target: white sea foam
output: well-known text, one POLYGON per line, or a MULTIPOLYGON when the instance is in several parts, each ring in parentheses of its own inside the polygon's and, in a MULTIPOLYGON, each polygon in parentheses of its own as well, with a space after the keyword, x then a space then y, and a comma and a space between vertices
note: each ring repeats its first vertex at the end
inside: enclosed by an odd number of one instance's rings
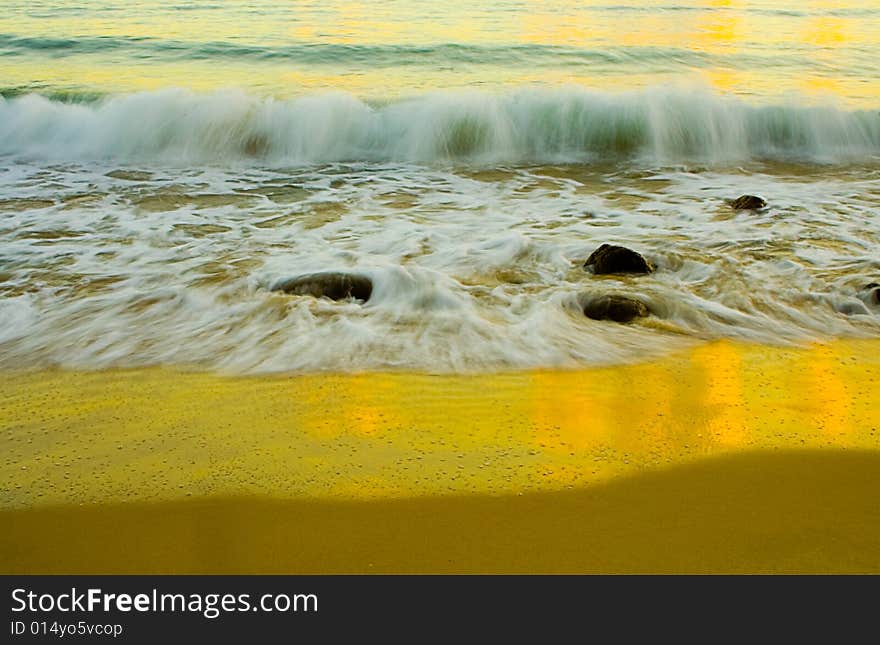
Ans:
POLYGON ((638 360, 710 338, 734 338, 773 343, 801 342, 834 336, 880 336, 880 309, 860 295, 868 282, 880 282, 878 210, 880 206, 880 169, 876 166, 843 167, 770 165, 720 168, 560 165, 484 168, 364 162, 292 168, 123 166, 107 162, 19 162, 0 170, 0 367, 58 364, 80 367, 186 364, 237 372, 389 369, 465 371, 594 364, 638 360), (271 292, 267 287, 278 279, 323 270, 357 271, 373 279, 374 292, 368 303, 334 302, 271 292), (579 294, 621 293, 643 299, 657 315, 626 326, 587 319, 577 307, 579 294), (581 266, 588 254, 603 241, 639 249, 658 269, 643 277, 594 276, 581 266), (745 192, 758 193, 771 203, 766 212, 733 212, 724 200, 745 192))
POLYGON ((653 163, 728 163, 755 160, 808 160, 828 163, 874 161, 880 154, 880 114, 875 110, 850 111, 830 106, 804 106, 794 99, 786 105, 754 105, 700 88, 652 89, 615 94, 575 89, 530 89, 497 94, 474 92, 438 92, 382 105, 369 104, 342 92, 302 96, 286 100, 259 98, 235 90, 202 94, 173 89, 112 97, 88 104, 53 101, 35 94, 0 100, 0 153, 34 160, 198 163, 299 164, 363 161, 395 161, 429 163, 517 164, 559 162, 592 162, 634 158, 653 163))

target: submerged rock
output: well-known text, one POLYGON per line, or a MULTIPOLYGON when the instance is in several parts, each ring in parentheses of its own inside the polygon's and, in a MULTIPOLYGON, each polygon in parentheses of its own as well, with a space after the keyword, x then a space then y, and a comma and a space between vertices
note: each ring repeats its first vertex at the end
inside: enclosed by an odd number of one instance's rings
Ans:
POLYGON ((581 301, 583 312, 587 317, 596 320, 610 320, 622 323, 628 322, 638 317, 646 317, 651 313, 644 303, 637 299, 619 295, 603 295, 598 297, 588 296, 582 296, 581 301))
POLYGON ((880 284, 872 282, 864 286, 860 293, 861 299, 865 302, 872 305, 876 305, 880 304, 880 284))
POLYGON ((864 315, 871 314, 864 302, 853 298, 847 300, 834 305, 835 310, 847 316, 860 315, 864 315))
POLYGON ((752 195, 743 195, 729 202, 730 206, 735 210, 759 210, 767 207, 767 203, 763 198, 752 195))
POLYGON ((340 300, 352 298, 366 302, 371 296, 373 287, 372 282, 368 277, 358 274, 352 274, 340 272, 322 272, 285 279, 278 281, 272 285, 271 290, 296 295, 306 295, 318 298, 323 297, 333 300, 340 300))
POLYGON ((595 274, 629 273, 644 274, 654 271, 653 267, 646 261, 642 255, 630 249, 615 245, 603 244, 591 254, 584 265, 585 268, 592 267, 595 274))
POLYGON ((105 176, 108 177, 130 181, 148 181, 153 177, 152 173, 133 170, 118 169, 106 173, 105 176))
POLYGON ((270 148, 270 141, 264 134, 252 134, 242 142, 242 151, 244 154, 252 157, 265 156, 268 152, 270 148))

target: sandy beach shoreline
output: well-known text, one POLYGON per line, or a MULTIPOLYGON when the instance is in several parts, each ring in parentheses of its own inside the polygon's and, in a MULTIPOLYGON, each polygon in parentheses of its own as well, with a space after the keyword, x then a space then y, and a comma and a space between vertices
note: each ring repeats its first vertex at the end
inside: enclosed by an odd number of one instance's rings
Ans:
POLYGON ((880 570, 880 510, 875 503, 880 455, 880 419, 875 392, 880 366, 877 340, 847 340, 795 349, 714 342, 649 363, 579 370, 452 376, 389 373, 371 374, 233 377, 159 369, 84 372, 52 371, 0 374, 5 397, 0 413, 2 464, 0 570, 5 573, 132 573, 600 572, 872 572, 880 570))

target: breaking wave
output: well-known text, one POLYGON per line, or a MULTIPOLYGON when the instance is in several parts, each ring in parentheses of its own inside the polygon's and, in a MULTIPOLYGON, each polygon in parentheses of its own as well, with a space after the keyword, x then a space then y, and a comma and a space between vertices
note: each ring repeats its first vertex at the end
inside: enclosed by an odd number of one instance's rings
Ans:
POLYGON ((23 158, 74 161, 110 159, 137 162, 305 164, 356 161, 394 161, 424 163, 501 163, 594 162, 632 159, 664 163, 724 163, 763 160, 844 163, 873 161, 880 158, 880 114, 875 110, 846 110, 832 105, 755 105, 700 88, 657 88, 625 93, 607 93, 579 88, 523 89, 503 94, 472 92, 439 92, 381 104, 369 103, 342 92, 279 99, 256 97, 234 89, 202 94, 176 89, 106 97, 90 102, 53 100, 35 93, 0 100, 0 154, 23 158))

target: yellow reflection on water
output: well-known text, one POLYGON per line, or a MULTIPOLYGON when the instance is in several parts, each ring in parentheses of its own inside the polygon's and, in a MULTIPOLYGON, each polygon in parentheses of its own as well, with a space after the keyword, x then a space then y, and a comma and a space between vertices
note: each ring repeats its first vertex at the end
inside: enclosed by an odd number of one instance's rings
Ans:
POLYGON ((720 342, 693 351, 694 364, 701 366, 705 375, 703 402, 706 408, 706 430, 720 445, 730 447, 741 446, 748 440, 749 428, 744 415, 745 404, 741 353, 737 347, 727 342, 720 342))
POLYGON ((805 394, 811 402, 822 410, 819 428, 829 442, 847 444, 847 432, 852 423, 849 414, 850 401, 849 386, 844 380, 838 367, 846 357, 841 355, 835 346, 817 348, 814 353, 816 358, 803 366, 804 379, 806 383, 805 394))
POLYGON ((595 24, 588 20, 588 16, 564 11, 550 11, 538 9, 523 15, 520 20, 519 35, 523 42, 538 44, 576 45, 603 37, 595 28, 595 24))
POLYGON ((156 369, 127 371, 0 373, 5 398, 0 406, 1 506, 235 494, 255 494, 276 497, 376 497, 476 493, 500 494, 583 486, 643 471, 737 451, 829 447, 880 449, 880 418, 874 389, 880 377, 878 341, 838 342, 805 349, 784 349, 715 342, 651 363, 580 370, 455 376, 391 373, 344 375, 230 377, 156 369))
POLYGON ((719 0, 702 3, 670 3, 663 0, 612 6, 602 0, 520 4, 450 2, 443 4, 395 2, 360 3, 334 0, 259 5, 231 1, 219 7, 191 7, 185 13, 162 3, 132 1, 129 11, 110 10, 97 0, 90 8, 78 3, 61 3, 57 11, 12 11, 0 15, 0 33, 36 38, 118 39, 127 46, 70 57, 51 49, 4 57, 4 84, 8 87, 72 87, 114 92, 181 86, 201 91, 232 86, 283 96, 330 89, 346 90, 368 98, 383 99, 431 89, 572 83, 605 89, 629 89, 675 81, 702 79, 721 91, 742 95, 777 97, 791 91, 813 94, 833 93, 847 103, 874 105, 880 93, 880 80, 867 60, 880 41, 880 24, 857 11, 874 6, 871 2, 854 2, 842 8, 835 2, 742 2, 719 0), (508 63, 430 59, 431 48, 439 44, 578 47, 593 52, 596 57, 555 65, 550 57, 541 67, 521 62, 514 53, 508 63), (187 43, 243 45, 251 48, 328 45, 389 48, 389 59, 379 65, 361 60, 356 50, 340 49, 323 60, 230 55, 219 60, 185 56, 180 46, 187 43), (159 53, 140 41, 176 43, 173 53, 159 53), (395 46, 408 48, 395 55, 395 46))
POLYGON ((805 23, 802 34, 802 38, 804 42, 827 47, 832 47, 851 40, 852 36, 849 32, 849 20, 839 17, 822 16, 808 19, 805 23))

